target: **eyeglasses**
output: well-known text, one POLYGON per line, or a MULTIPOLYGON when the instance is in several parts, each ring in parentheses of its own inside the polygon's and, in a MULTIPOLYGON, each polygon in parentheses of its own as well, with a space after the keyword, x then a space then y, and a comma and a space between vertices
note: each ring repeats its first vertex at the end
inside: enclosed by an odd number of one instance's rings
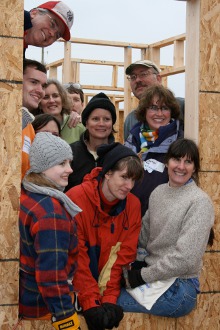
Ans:
POLYGON ((160 112, 167 113, 165 112, 170 112, 170 108, 166 107, 168 106, 163 106, 159 107, 156 105, 151 105, 148 107, 146 108, 149 109, 151 112, 156 113, 160 110, 162 111, 160 112))
POLYGON ((153 72, 143 72, 139 74, 133 74, 129 76, 127 76, 127 79, 130 81, 134 81, 139 77, 140 79, 144 79, 148 76, 153 75, 157 75, 157 73, 153 72))
POLYGON ((72 87, 73 88, 82 90, 82 86, 78 83, 65 83, 67 84, 63 84, 63 86, 66 90, 67 89, 72 87))
POLYGON ((62 37, 62 36, 59 30, 59 27, 56 21, 47 13, 44 14, 50 18, 50 28, 56 32, 56 38, 58 39, 62 37))

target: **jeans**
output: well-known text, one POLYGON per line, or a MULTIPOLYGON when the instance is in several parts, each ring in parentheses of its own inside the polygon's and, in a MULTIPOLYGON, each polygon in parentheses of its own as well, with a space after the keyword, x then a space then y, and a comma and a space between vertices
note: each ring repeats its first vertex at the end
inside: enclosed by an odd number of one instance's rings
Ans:
POLYGON ((143 306, 138 303, 123 287, 120 294, 120 295, 116 303, 121 306, 125 312, 145 313, 160 316, 170 317, 174 317, 174 318, 186 315, 191 312, 196 305, 197 297, 197 290, 192 280, 190 279, 180 279, 178 278, 170 287, 166 292, 160 296, 149 311, 143 306))

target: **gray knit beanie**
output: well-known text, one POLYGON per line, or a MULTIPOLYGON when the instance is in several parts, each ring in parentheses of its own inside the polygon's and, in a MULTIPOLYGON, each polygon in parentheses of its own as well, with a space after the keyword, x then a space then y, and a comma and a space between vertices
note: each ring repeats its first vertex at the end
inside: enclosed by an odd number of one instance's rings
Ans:
POLYGON ((69 144, 59 137, 55 136, 48 132, 40 132, 36 134, 36 135, 30 149, 29 159, 30 161, 30 169, 28 172, 40 173, 56 165, 61 164, 65 160, 72 160, 73 156, 71 148, 69 144))

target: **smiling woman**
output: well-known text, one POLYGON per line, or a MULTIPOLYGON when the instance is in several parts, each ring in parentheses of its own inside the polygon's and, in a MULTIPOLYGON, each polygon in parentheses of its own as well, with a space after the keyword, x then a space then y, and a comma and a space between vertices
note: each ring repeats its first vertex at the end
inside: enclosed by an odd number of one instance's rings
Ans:
POLYGON ((91 171, 94 167, 102 165, 102 159, 97 154, 97 147, 103 144, 109 144, 114 142, 114 137, 113 133, 115 132, 113 125, 115 124, 116 120, 116 110, 114 104, 110 100, 107 95, 101 92, 93 97, 89 102, 85 108, 82 113, 82 122, 86 128, 86 131, 81 135, 80 140, 76 142, 71 144, 71 146, 74 156, 74 158, 71 165, 74 170, 69 179, 69 183, 66 189, 67 190, 81 183, 82 183, 84 176, 91 171))
POLYGON ((20 202, 19 227, 20 233, 20 279, 19 314, 22 319, 42 319, 52 320, 52 324, 55 329, 65 328, 70 324, 74 324, 73 329, 77 330, 79 326, 78 316, 72 303, 72 287, 69 283, 69 279, 73 278, 77 265, 78 242, 76 232, 75 215, 82 210, 76 205, 62 192, 68 181, 68 177, 72 170, 70 166, 70 162, 73 156, 70 146, 60 138, 47 132, 38 132, 30 148, 30 168, 22 182, 22 186, 20 202))
POLYGON ((57 79, 48 79, 45 89, 45 95, 41 101, 38 108, 34 113, 35 115, 43 113, 52 115, 59 121, 61 128, 60 135, 64 140, 70 144, 75 142, 79 140, 81 135, 85 131, 85 127, 80 123, 77 124, 76 127, 69 128, 68 123, 70 119, 71 108, 71 104, 66 91, 57 79))
POLYGON ((136 152, 142 160, 144 169, 144 178, 141 183, 136 183, 132 191, 140 200, 142 208, 142 216, 144 215, 148 207, 149 196, 154 189, 159 185, 168 181, 168 177, 167 170, 164 164, 164 158, 170 144, 177 139, 183 136, 183 132, 180 126, 179 115, 180 117, 180 108, 178 103, 172 92, 167 88, 160 85, 153 85, 147 89, 140 101, 136 116, 138 120, 137 124, 131 129, 130 134, 124 144, 136 152))
POLYGON ((124 289, 117 303, 127 312, 139 312, 161 316, 177 318, 189 314, 196 306, 197 296, 200 291, 199 278, 202 267, 202 258, 205 252, 214 221, 214 208, 208 195, 197 186, 198 172, 200 168, 199 151, 195 143, 191 140, 182 138, 175 141, 170 145, 165 160, 168 170, 169 182, 161 185, 152 192, 149 202, 149 209, 142 219, 142 226, 139 238, 139 250, 137 261, 127 273, 128 292, 124 289), (142 299, 138 298, 138 291, 142 292, 142 299))

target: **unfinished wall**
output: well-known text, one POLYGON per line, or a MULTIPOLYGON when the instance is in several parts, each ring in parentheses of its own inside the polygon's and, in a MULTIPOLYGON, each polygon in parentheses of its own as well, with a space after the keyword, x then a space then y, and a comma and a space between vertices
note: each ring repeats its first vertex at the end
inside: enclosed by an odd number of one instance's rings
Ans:
MULTIPOLYGON (((219 202, 220 178, 220 146, 218 134, 220 127, 220 114, 219 110, 220 96, 220 7, 219 0, 188 0, 187 5, 187 35, 188 41, 186 71, 186 135, 198 141, 202 158, 202 170, 200 178, 203 189, 210 195, 215 205, 216 215, 215 232, 216 238, 213 248, 207 252, 204 258, 204 265, 201 280, 203 293, 199 296, 197 309, 188 316, 175 320, 166 318, 154 317, 141 314, 127 314, 120 325, 119 330, 141 330, 150 329, 154 330, 207 329, 220 329, 220 319, 219 315, 220 305, 220 260, 219 256, 220 246, 219 222, 220 212, 219 202)), ((0 45, 1 49, 0 58, 0 91, 1 95, 0 130, 1 149, 0 168, 1 173, 0 180, 0 315, 0 330, 14 329, 17 322, 18 296, 18 269, 19 243, 17 223, 20 186, 21 117, 19 109, 21 105, 22 76, 23 28, 23 0, 0 0, 1 17, 4 17, 0 22, 0 45)), ((52 329, 50 322, 40 321, 26 321, 19 324, 15 329, 30 330, 44 330, 52 329)), ((86 323, 82 320, 81 329, 86 330, 86 323)))
POLYGON ((21 118, 19 109, 21 106, 22 72, 23 48, 23 1, 17 0, 0 0, 0 7, 1 16, 0 25, 0 50, 0 93, 1 97, 0 108, 0 139, 1 143, 0 156, 0 237, 0 330, 11 329, 17 318, 18 300, 18 258, 19 254, 18 233, 18 212, 20 188, 20 167, 21 133, 21 118))
POLYGON ((202 292, 199 299, 198 309, 190 316, 180 321, 182 327, 186 321, 191 329, 207 329, 212 327, 214 329, 220 329, 220 255, 220 193, 220 147, 219 139, 220 121, 219 103, 220 105, 220 0, 191 0, 187 2, 187 29, 186 33, 188 37, 186 54, 186 128, 185 132, 186 136, 194 139, 199 145, 201 156, 201 165, 200 182, 201 186, 211 197, 215 207, 216 216, 215 223, 215 241, 213 247, 206 252, 204 259, 204 264, 202 278, 202 292))

